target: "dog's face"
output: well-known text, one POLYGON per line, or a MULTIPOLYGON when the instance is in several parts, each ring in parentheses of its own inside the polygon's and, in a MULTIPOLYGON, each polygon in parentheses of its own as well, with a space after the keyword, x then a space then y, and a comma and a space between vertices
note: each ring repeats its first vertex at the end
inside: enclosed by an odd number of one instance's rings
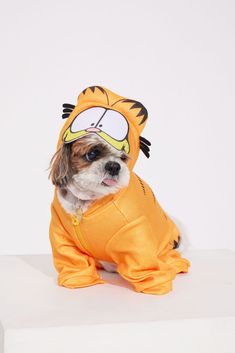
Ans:
POLYGON ((125 152, 119 151, 114 148, 101 138, 94 134, 89 134, 71 143, 65 144, 59 149, 53 157, 51 163, 51 170, 50 174, 53 184, 62 189, 68 188, 75 196, 82 200, 96 199, 109 194, 115 193, 120 189, 128 185, 130 176, 129 170, 127 164, 129 157, 125 152))

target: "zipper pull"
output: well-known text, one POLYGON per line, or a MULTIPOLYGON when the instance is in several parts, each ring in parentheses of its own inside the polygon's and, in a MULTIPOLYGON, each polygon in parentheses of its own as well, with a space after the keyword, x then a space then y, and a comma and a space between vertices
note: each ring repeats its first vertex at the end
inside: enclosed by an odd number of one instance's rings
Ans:
POLYGON ((75 224, 75 226, 79 224, 81 220, 82 216, 82 209, 83 208, 79 207, 76 214, 72 216, 72 222, 74 226, 75 224))

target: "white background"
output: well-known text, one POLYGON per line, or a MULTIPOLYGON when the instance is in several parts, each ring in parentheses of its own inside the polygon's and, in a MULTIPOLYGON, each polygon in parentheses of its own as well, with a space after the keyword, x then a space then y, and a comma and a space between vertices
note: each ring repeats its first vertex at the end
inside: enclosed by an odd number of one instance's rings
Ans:
POLYGON ((163 207, 183 228, 191 248, 235 248, 235 231, 234 218, 235 214, 234 159, 235 141, 234 137, 235 55, 235 1, 198 0, 194 1, 148 1, 59 1, 21 1, 4 1, 1 7, 1 67, 1 136, 0 140, 1 162, 1 229, 0 254, 45 253, 51 252, 48 234, 53 187, 47 179, 47 168, 51 157, 54 152, 59 131, 64 122, 61 118, 62 106, 64 102, 75 104, 77 96, 88 85, 102 85, 123 96, 141 101, 149 110, 149 120, 143 135, 152 142, 152 151, 150 160, 141 155, 135 169, 137 173, 151 185, 163 207))

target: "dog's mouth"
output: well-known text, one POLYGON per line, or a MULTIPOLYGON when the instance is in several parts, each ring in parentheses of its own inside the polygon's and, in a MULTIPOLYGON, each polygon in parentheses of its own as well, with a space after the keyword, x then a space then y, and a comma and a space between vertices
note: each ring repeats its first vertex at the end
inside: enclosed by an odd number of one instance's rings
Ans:
POLYGON ((116 179, 108 178, 104 178, 101 184, 105 186, 114 186, 116 185, 118 181, 116 179))

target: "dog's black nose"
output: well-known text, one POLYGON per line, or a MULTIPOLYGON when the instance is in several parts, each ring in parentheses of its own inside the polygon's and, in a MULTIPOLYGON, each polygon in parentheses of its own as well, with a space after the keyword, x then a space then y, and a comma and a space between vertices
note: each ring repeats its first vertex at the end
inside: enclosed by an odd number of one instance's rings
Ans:
POLYGON ((106 163, 105 166, 105 170, 109 172, 110 175, 115 176, 113 175, 118 175, 119 172, 121 167, 119 163, 110 161, 106 163))

